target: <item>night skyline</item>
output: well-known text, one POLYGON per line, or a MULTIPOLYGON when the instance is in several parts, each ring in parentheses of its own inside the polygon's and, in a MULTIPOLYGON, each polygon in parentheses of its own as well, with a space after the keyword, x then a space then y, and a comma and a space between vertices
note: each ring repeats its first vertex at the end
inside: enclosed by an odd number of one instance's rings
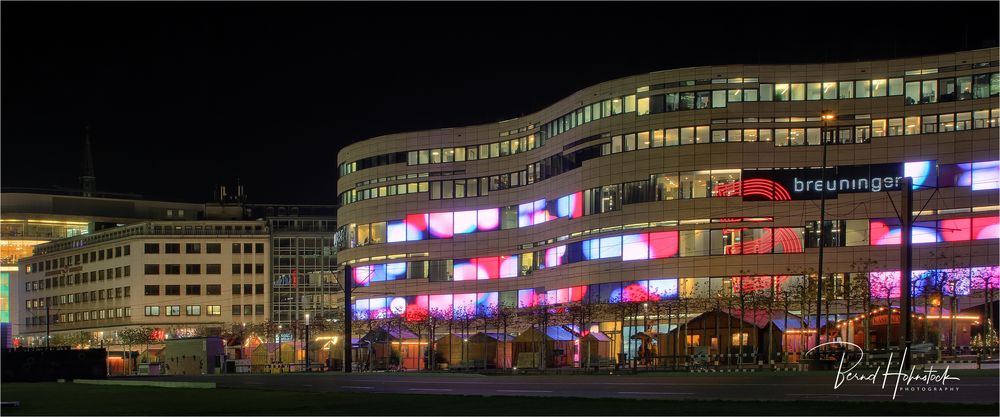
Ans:
POLYGON ((966 18, 935 22, 935 31, 908 31, 928 18, 921 8, 897 3, 865 5, 865 16, 897 14, 898 20, 860 27, 829 15, 829 25, 789 24, 790 31, 757 30, 762 25, 801 20, 803 15, 840 10, 842 16, 858 16, 850 5, 782 5, 779 11, 767 5, 717 4, 710 19, 682 19, 703 12, 704 6, 684 4, 634 4, 605 11, 601 4, 488 5, 226 4, 29 4, 3 3, 4 114, 3 187, 78 187, 84 126, 92 127, 98 191, 142 194, 149 199, 209 200, 214 184, 233 184, 239 177, 253 202, 336 203, 336 152, 346 144, 390 133, 496 122, 534 112, 585 87, 624 76, 666 69, 727 63, 774 64, 886 59, 997 46, 997 3, 958 3, 951 7, 966 18))

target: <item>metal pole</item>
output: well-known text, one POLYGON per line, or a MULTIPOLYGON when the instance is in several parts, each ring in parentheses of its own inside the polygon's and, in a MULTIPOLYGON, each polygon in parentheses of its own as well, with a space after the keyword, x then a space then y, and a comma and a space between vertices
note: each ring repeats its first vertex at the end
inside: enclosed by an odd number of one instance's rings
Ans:
POLYGON ((305 326, 305 345, 304 343, 305 354, 306 372, 308 372, 310 368, 310 359, 309 355, 310 351, 309 347, 310 343, 309 330, 309 314, 305 314, 306 323, 305 326))
MULTIPOLYGON (((822 116, 823 122, 823 127, 821 136, 822 148, 821 180, 820 195, 821 202, 820 209, 820 217, 818 229, 819 233, 818 269, 817 280, 816 315, 817 319, 816 324, 815 347, 819 348, 821 341, 821 321, 820 323, 823 292, 823 274, 825 238, 825 233, 826 181, 827 149, 828 137, 827 120, 832 117, 825 114, 822 116)), ((819 349, 817 349, 817 360, 819 356, 819 349)))
POLYGON ((353 316, 351 298, 351 289, 353 285, 352 267, 346 264, 343 268, 342 283, 344 295, 344 350, 343 371, 349 374, 352 370, 352 343, 351 341, 353 316))
POLYGON ((46 306, 46 328, 45 345, 47 351, 50 347, 49 343, 50 337, 50 304, 47 300, 45 304, 46 306))
MULTIPOLYGON (((910 368, 910 351, 912 340, 911 311, 912 307, 911 277, 912 273, 912 252, 913 194, 911 177, 903 177, 901 183, 902 200, 901 205, 901 229, 900 236, 901 256, 900 260, 901 264, 900 280, 901 284, 901 303, 900 312, 903 334, 904 350, 902 359, 904 368, 910 368)), ((886 324, 891 327, 891 320, 886 324)), ((891 308, 888 317, 891 319, 891 308)))

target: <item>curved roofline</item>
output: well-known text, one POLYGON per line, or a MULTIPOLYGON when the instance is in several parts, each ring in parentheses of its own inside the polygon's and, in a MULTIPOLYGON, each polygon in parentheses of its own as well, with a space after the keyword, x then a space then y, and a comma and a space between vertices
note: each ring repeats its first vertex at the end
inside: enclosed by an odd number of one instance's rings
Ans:
MULTIPOLYGON (((523 119, 529 116, 543 111, 566 99, 591 88, 632 78, 672 71, 690 70, 706 68, 717 66, 754 66, 758 67, 771 66, 837 65, 895 61, 918 58, 943 56, 961 53, 972 53, 997 49, 999 47, 988 47, 975 49, 953 51, 928 55, 914 55, 902 57, 882 59, 872 59, 860 61, 812 62, 784 63, 761 63, 753 64, 741 63, 715 64, 664 69, 643 73, 628 75, 603 81, 586 86, 563 96, 559 99, 539 109, 520 117, 510 118, 497 122, 416 130, 403 131, 365 138, 345 146, 338 152, 338 160, 339 153, 356 145, 360 145, 368 141, 404 134, 415 134, 433 132, 452 129, 471 129, 480 127, 497 125, 523 119)), ((539 124, 545 121, 538 121, 539 124)))

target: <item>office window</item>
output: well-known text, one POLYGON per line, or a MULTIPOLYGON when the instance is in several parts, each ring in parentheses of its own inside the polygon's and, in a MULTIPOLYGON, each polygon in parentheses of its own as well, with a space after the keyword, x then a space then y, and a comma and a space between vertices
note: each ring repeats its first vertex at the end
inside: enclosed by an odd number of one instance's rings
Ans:
POLYGON ((695 129, 695 143, 709 143, 710 139, 710 130, 709 126, 697 126, 695 129))
POLYGON ((838 99, 837 83, 835 82, 822 82, 822 95, 824 100, 838 99))
POLYGON ((968 130, 972 129, 972 112, 962 112, 955 115, 956 120, 955 125, 955 130, 957 131, 968 130))
POLYGON ((742 130, 736 129, 731 129, 727 131, 727 135, 726 142, 742 142, 742 130))
POLYGON ((905 96, 904 100, 905 104, 909 105, 916 104, 920 102, 920 82, 916 81, 912 82, 907 82, 905 85, 905 96))
POLYGON ((775 84, 759 84, 758 91, 759 89, 759 101, 774 101, 775 92, 775 84))
POLYGON ((261 295, 259 294, 264 294, 264 284, 255 284, 255 294, 261 295))
POLYGON ((158 306, 145 306, 144 308, 144 312, 145 316, 159 316, 160 314, 160 307, 158 306))
POLYGON ((158 296, 160 293, 160 287, 157 285, 145 285, 144 288, 144 295, 149 296, 158 296))
POLYGON ((239 264, 232 264, 232 268, 231 273, 234 274, 240 274, 241 272, 241 265, 239 264))
POLYGON ((258 274, 263 274, 264 272, 264 264, 260 263, 256 264, 255 265, 255 273, 258 274))
POLYGON ((185 273, 190 275, 194 275, 201 274, 201 265, 199 264, 186 264, 185 267, 185 273))
POLYGON ((914 135, 920 133, 920 117, 918 116, 905 117, 904 132, 905 135, 914 135))
POLYGON ((206 308, 206 314, 210 316, 216 316, 221 315, 221 305, 207 305, 206 308))
POLYGON ((201 286, 196 284, 192 284, 194 285, 186 285, 185 288, 185 295, 201 295, 201 286))
POLYGON ((886 119, 875 119, 871 121, 872 137, 882 137, 886 136, 886 119))
POLYGON ((921 122, 922 122, 921 129, 921 133, 936 133, 938 124, 938 117, 934 115, 930 116, 923 116, 921 122))
POLYGON ((884 79, 877 79, 871 81, 871 97, 885 97, 887 94, 888 80, 884 79))
POLYGON ((153 243, 148 243, 144 244, 144 253, 147 254, 155 254, 159 253, 159 244, 153 243))
MULTIPOLYGON (((159 270, 160 272, 159 264, 145 264, 144 267, 144 274, 147 275, 156 275, 160 273, 159 270)), ((103 270, 101 274, 101 279, 103 279, 103 270)))
POLYGON ((217 275, 221 274, 221 264, 206 264, 206 274, 213 275, 217 275))
POLYGON ((200 316, 201 314, 201 306, 199 305, 187 305, 186 308, 186 314, 189 316, 200 316))
POLYGON ((758 140, 761 142, 772 142, 773 140, 773 130, 771 129, 759 129, 758 132, 758 140))
POLYGON ((806 93, 807 100, 812 101, 818 100, 822 99, 822 83, 817 82, 813 83, 808 83, 806 87, 807 92, 806 93))
POLYGON ((943 114, 938 116, 938 132, 951 132, 955 130, 955 118, 954 114, 943 114))
POLYGON ((708 230, 683 230, 679 232, 680 240, 680 257, 691 256, 707 256, 710 252, 710 234, 708 230))
POLYGON ((791 101, 804 101, 806 98, 806 89, 805 84, 801 83, 792 83, 791 86, 791 101))
POLYGON ((165 265, 164 266, 165 270, 165 274, 170 275, 179 275, 181 270, 180 265, 178 264, 167 264, 165 265))
POLYGON ((251 243, 244 243, 243 246, 243 251, 245 254, 249 254, 253 253, 253 244, 251 243))
MULTIPOLYGON (((972 88, 972 98, 986 98, 991 95, 990 78, 990 74, 977 74, 972 76, 973 85, 972 88)), ((995 76, 991 78, 995 78, 995 76)))
POLYGON ((742 95, 743 89, 729 89, 728 92, 726 99, 727 99, 727 102, 739 102, 743 101, 743 93, 742 95))
POLYGON ((241 307, 242 306, 238 304, 236 305, 232 305, 232 309, 231 314, 234 316, 240 316, 242 311, 241 307))
POLYGON ((253 293, 253 284, 243 284, 243 291, 244 295, 252 295, 253 293))
POLYGON ((241 284, 232 284, 232 294, 235 295, 240 295, 241 293, 241 284))
POLYGON ((207 284, 206 287, 206 295, 221 295, 221 284, 207 284))
POLYGON ((775 146, 789 146, 789 129, 774 129, 774 138, 775 146))
POLYGON ((744 142, 754 142, 758 141, 758 133, 757 129, 744 129, 742 137, 744 142))
POLYGON ((164 244, 164 252, 170 254, 179 254, 180 252, 180 244, 178 243, 168 243, 164 244))
POLYGON ((937 85, 937 80, 926 80, 921 83, 921 103, 924 104, 932 103, 936 103, 938 98, 937 85))
POLYGON ((249 304, 247 304, 243 306, 243 315, 246 316, 252 316, 253 314, 253 305, 249 304))
POLYGON ((241 244, 237 243, 232 243, 231 248, 231 252, 234 254, 240 254, 241 252, 241 244))
POLYGON ((888 120, 888 127, 887 136, 899 136, 903 134, 903 118, 893 118, 888 120))
POLYGON ((844 81, 839 83, 839 90, 838 99, 850 99, 854 98, 854 82, 850 81, 844 81))
POLYGON ((713 130, 711 136, 711 142, 714 143, 722 143, 726 142, 726 131, 724 130, 713 130))
POLYGON ((727 94, 726 90, 712 90, 711 105, 712 108, 726 108, 726 102, 727 94))
POLYGON ((679 94, 679 103, 678 110, 690 110, 695 109, 695 92, 683 92, 679 94))
POLYGON ((200 243, 189 243, 185 244, 185 253, 192 254, 197 254, 201 253, 201 247, 200 243))
POLYGON ((165 306, 166 314, 168 316, 180 316, 180 305, 167 305, 169 306, 165 306))
POLYGON ((221 253, 221 244, 219 243, 210 243, 206 244, 206 253, 212 254, 216 254, 221 253))
POLYGON ((255 243, 255 252, 258 253, 264 253, 264 244, 262 243, 255 243))
POLYGON ((786 83, 774 84, 774 97, 775 101, 790 101, 790 85, 786 83))
POLYGON ((264 305, 262 304, 258 304, 256 305, 255 306, 255 315, 261 316, 259 315, 264 315, 264 305))
POLYGON ((855 82, 855 98, 869 98, 871 95, 871 80, 859 80, 855 82))

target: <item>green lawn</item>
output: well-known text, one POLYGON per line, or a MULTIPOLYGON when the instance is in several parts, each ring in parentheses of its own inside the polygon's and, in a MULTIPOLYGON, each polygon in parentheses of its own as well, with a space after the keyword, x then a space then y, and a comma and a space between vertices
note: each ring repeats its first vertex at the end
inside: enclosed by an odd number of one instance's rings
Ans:
POLYGON ((779 402, 595 399, 374 394, 338 393, 317 393, 247 389, 190 389, 108 386, 50 383, 14 383, 3 385, 0 395, 3 401, 21 401, 21 407, 2 409, 2 415, 329 415, 637 415, 807 415, 811 414, 822 415, 997 415, 998 405, 934 404, 919 404, 900 402, 779 402))

